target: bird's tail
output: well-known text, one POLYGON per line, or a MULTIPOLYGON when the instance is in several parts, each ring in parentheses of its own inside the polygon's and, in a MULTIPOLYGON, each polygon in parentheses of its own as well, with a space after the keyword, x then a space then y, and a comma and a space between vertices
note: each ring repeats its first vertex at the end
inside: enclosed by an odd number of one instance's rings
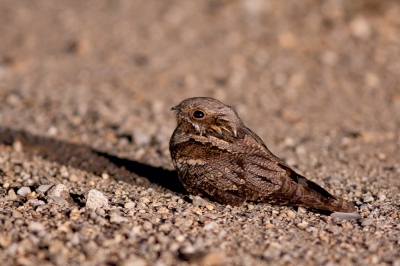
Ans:
POLYGON ((297 183, 292 180, 285 180, 279 190, 263 198, 262 201, 287 205, 300 206, 330 214, 332 217, 344 219, 357 219, 361 218, 354 205, 354 204, 338 196, 334 196, 317 184, 299 175, 299 181, 297 183))
POLYGON ((323 211, 329 212, 332 217, 344 219, 357 219, 361 218, 354 205, 354 204, 338 196, 334 196, 317 184, 309 180, 303 176, 298 174, 294 171, 290 169, 287 169, 287 172, 293 181, 289 187, 292 186, 296 187, 294 198, 298 198, 297 193, 304 195, 301 206, 318 210, 323 211))
POLYGON ((361 218, 360 214, 357 211, 354 204, 342 198, 342 197, 330 195, 329 197, 320 194, 316 191, 308 187, 302 187, 300 184, 300 190, 304 190, 304 195, 308 195, 304 199, 300 205, 308 208, 322 211, 330 213, 332 217, 344 219, 348 220, 349 219, 357 219, 361 218))

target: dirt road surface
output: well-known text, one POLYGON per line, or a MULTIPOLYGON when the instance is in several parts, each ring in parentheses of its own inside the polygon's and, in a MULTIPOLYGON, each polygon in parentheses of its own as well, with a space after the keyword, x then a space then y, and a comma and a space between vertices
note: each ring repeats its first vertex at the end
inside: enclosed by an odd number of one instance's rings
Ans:
POLYGON ((252 0, 242 1, 108 1, 104 0, 72 1, 22 1, 2 0, 0 5, 0 260, 2 265, 279 265, 400 265, 400 162, 400 2, 371 0, 307 1, 252 0), (170 108, 187 97, 210 96, 236 108, 244 123, 258 134, 272 151, 304 175, 336 194, 354 201, 363 219, 344 221, 299 208, 247 203, 242 207, 227 206, 193 196, 185 192, 173 169, 167 144, 176 124, 170 108))

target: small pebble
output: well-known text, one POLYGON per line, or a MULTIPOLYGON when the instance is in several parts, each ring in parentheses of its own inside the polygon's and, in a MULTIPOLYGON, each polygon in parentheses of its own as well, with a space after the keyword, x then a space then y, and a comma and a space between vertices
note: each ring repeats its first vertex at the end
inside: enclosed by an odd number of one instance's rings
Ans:
POLYGON ((204 230, 211 230, 215 228, 217 224, 216 223, 212 221, 213 222, 210 222, 203 227, 204 230))
POLYGON ((284 139, 284 145, 287 147, 294 147, 296 144, 295 140, 293 138, 287 137, 284 139))
POLYGON ((93 241, 90 241, 84 245, 83 248, 84 251, 87 257, 92 257, 97 253, 98 249, 98 245, 93 241))
POLYGON ((153 227, 153 226, 150 222, 146 221, 143 223, 143 229, 147 230, 151 230, 153 227))
POLYGON ((0 247, 6 248, 11 244, 11 240, 10 237, 7 237, 3 235, 0 235, 0 247))
POLYGON ((18 198, 14 190, 12 189, 11 188, 8 192, 8 199, 11 200, 17 200, 18 198))
MULTIPOLYGON (((136 257, 128 259, 123 262, 122 262, 121 266, 147 266, 151 265, 144 259, 139 257, 136 257)), ((162 265, 164 264, 160 264, 160 266, 162 265)))
POLYGON ((195 247, 194 247, 191 245, 185 247, 181 250, 183 254, 192 254, 196 251, 195 247))
POLYGON ((42 185, 40 186, 35 190, 39 193, 46 193, 53 185, 54 184, 51 184, 47 185, 42 185))
POLYGON ((110 222, 112 223, 116 223, 118 224, 126 222, 126 223, 129 222, 129 219, 125 217, 119 215, 115 213, 114 213, 110 215, 110 222))
POLYGON ((70 175, 69 176, 69 181, 71 182, 75 182, 79 181, 79 179, 77 175, 73 174, 72 174, 70 175))
POLYGON ((29 231, 33 232, 37 232, 43 230, 44 230, 44 225, 38 222, 30 222, 28 226, 29 231))
POLYGON ((278 38, 279 43, 281 46, 281 47, 289 49, 295 47, 296 43, 297 43, 297 39, 295 35, 291 32, 281 32, 283 33, 279 33, 278 38))
POLYGON ((214 206, 210 204, 209 204, 205 206, 207 207, 206 208, 209 210, 214 210, 214 206))
POLYGON ((178 235, 175 239, 177 240, 175 241, 182 242, 187 238, 183 235, 178 235))
POLYGON ((297 146, 295 150, 296 154, 301 155, 305 155, 307 152, 306 148, 303 146, 297 146))
POLYGON ((369 38, 372 32, 371 28, 369 24, 366 19, 362 16, 358 16, 351 21, 350 22, 350 27, 354 36, 361 39, 365 39, 369 38))
POLYGON ((64 166, 63 165, 60 169, 60 173, 63 178, 68 178, 69 174, 69 173, 66 167, 64 166))
POLYGON ((227 265, 227 263, 226 258, 222 252, 215 251, 215 252, 208 253, 208 254, 204 256, 201 262, 201 265, 206 266, 218 266, 227 265))
POLYGON ((14 218, 22 218, 23 217, 22 213, 18 212, 20 211, 13 210, 12 215, 14 218))
POLYGON ((28 187, 20 187, 22 188, 18 189, 17 194, 22 196, 25 197, 30 193, 31 193, 31 189, 28 187))
POLYGON ((374 220, 371 218, 365 218, 364 220, 363 218, 361 225, 364 226, 368 226, 373 224, 374 220))
POLYGON ((125 202, 124 208, 128 209, 132 209, 135 208, 136 204, 136 203, 131 201, 126 203, 125 202))
POLYGON ((44 205, 45 203, 44 201, 36 199, 32 199, 28 200, 28 203, 33 207, 39 206, 40 205, 44 205))
POLYGON ((12 145, 13 148, 15 152, 22 152, 23 148, 23 146, 21 142, 17 140, 18 141, 14 141, 12 145))
POLYGON ((363 199, 363 200, 365 203, 369 203, 374 201, 374 197, 370 195, 369 196, 365 196, 363 199))
POLYGON ((139 147, 148 145, 149 144, 151 140, 151 136, 150 135, 145 133, 140 133, 138 132, 134 134, 134 140, 135 142, 139 147))
POLYGON ((337 63, 338 59, 338 56, 336 52, 329 50, 326 51, 325 50, 321 56, 321 60, 324 64, 329 66, 333 66, 337 63))
POLYGON ((38 194, 34 191, 32 192, 27 195, 26 194, 26 198, 29 200, 32 199, 36 199, 38 196, 38 194))
POLYGON ((192 205, 199 206, 204 206, 209 205, 209 202, 205 200, 201 197, 199 196, 195 196, 193 199, 192 203, 194 204, 192 205))
POLYGON ((146 197, 143 197, 139 198, 139 201, 146 204, 149 203, 150 203, 150 199, 146 197))
POLYGON ((105 210, 101 208, 97 208, 96 210, 96 214, 100 216, 104 217, 106 214, 105 210))
POLYGON ((297 215, 296 214, 294 211, 290 210, 289 209, 286 213, 289 218, 293 218, 297 215))
POLYGON ((192 210, 192 212, 198 214, 198 215, 202 215, 202 210, 198 207, 193 207, 192 210))
POLYGON ((76 208, 74 209, 70 212, 69 217, 72 220, 76 220, 80 218, 81 214, 80 210, 76 208))
POLYGON ((65 185, 61 184, 57 184, 57 185, 48 190, 47 195, 50 196, 62 197, 63 198, 67 197, 69 194, 68 190, 65 185))
POLYGON ((68 201, 67 201, 63 198, 57 196, 51 195, 47 197, 48 204, 49 203, 53 203, 59 205, 69 205, 68 201))
MULTIPOLYGON (((50 205, 48 204, 40 204, 37 208, 36 210, 37 212, 41 212, 47 209, 50 209, 50 205)), ((44 203, 43 200, 42 202, 44 203)))
POLYGON ((168 208, 164 207, 162 207, 158 209, 157 213, 165 214, 170 212, 169 211, 168 208))
POLYGON ((303 229, 307 228, 308 224, 309 223, 304 221, 298 224, 297 225, 298 228, 303 229))
POLYGON ((90 189, 88 193, 86 199, 86 207, 89 209, 95 209, 99 208, 108 207, 108 199, 99 191, 94 189, 90 189))
POLYGON ((307 209, 303 207, 298 207, 297 211, 299 214, 303 214, 307 213, 307 209))
POLYGON ((379 153, 378 156, 379 159, 383 161, 384 160, 386 159, 386 154, 382 153, 379 153))
POLYGON ((108 180, 109 179, 109 175, 106 173, 102 173, 102 175, 101 175, 104 180, 108 180))
POLYGON ((53 126, 49 127, 49 128, 47 132, 50 136, 55 136, 56 135, 58 131, 56 127, 53 126))

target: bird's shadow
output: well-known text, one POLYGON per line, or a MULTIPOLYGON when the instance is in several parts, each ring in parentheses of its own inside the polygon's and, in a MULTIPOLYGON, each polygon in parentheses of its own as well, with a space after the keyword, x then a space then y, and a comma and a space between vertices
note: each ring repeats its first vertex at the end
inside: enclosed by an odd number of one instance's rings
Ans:
POLYGON ((176 193, 187 194, 177 175, 176 171, 172 171, 125 158, 121 158, 115 155, 105 152, 97 150, 83 144, 79 144, 42 136, 35 135, 23 130, 18 130, 2 127, 0 127, 0 143, 7 145, 11 145, 16 141, 20 141, 23 147, 23 151, 32 155, 37 155, 47 160, 63 165, 69 166, 98 175, 104 173, 108 173, 112 178, 137 185, 148 187, 156 185, 176 193))
POLYGON ((124 168, 128 171, 137 175, 145 178, 150 182, 177 193, 187 194, 186 190, 181 183, 177 175, 177 172, 165 169, 160 167, 156 167, 136 161, 122 158, 107 153, 95 151, 98 155, 103 157, 109 160, 109 162, 117 166, 117 167, 124 168))

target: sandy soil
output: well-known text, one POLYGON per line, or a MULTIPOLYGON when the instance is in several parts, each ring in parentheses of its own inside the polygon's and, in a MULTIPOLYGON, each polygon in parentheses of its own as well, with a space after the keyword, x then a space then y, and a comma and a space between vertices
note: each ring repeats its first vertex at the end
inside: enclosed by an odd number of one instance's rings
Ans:
POLYGON ((340 265, 400 265, 400 163, 400 2, 395 0, 309 1, 250 0, 244 1, 22 1, 2 0, 0 5, 0 259, 3 265, 340 265), (245 124, 258 134, 272 151, 309 178, 336 194, 355 202, 363 218, 358 221, 342 221, 300 208, 282 207, 251 203, 239 208, 227 206, 194 197, 184 191, 173 169, 168 150, 168 142, 176 123, 169 109, 184 99, 192 96, 211 96, 235 107, 245 124))

